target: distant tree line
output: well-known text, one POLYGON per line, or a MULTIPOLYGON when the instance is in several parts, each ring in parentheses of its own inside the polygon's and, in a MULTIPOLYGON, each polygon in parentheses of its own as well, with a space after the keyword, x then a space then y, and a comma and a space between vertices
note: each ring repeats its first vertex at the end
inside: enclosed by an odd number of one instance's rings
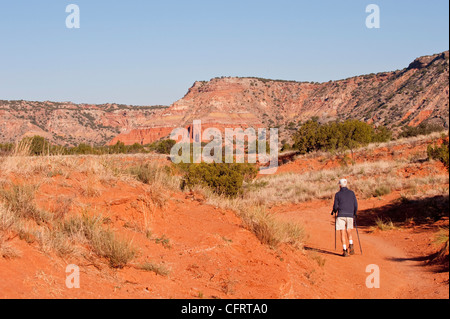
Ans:
POLYGON ((88 144, 82 143, 74 147, 61 146, 52 144, 42 136, 36 136, 32 137, 24 137, 17 145, 9 143, 5 144, 0 144, 0 154, 6 155, 14 153, 18 148, 24 151, 28 155, 32 156, 53 155, 96 155, 119 154, 129 154, 148 153, 155 152, 161 154, 170 154, 170 151, 175 143, 173 140, 164 140, 155 142, 150 144, 142 145, 138 143, 131 145, 126 145, 122 142, 118 141, 115 145, 101 146, 93 146, 88 144))
POLYGON ((425 122, 420 123, 417 127, 408 126, 402 127, 402 131, 399 135, 399 137, 407 138, 409 137, 413 137, 421 135, 428 135, 435 132, 440 132, 444 131, 445 128, 443 126, 436 124, 429 123, 425 121, 425 122))
MULTIPOLYGON (((286 140, 282 141, 282 151, 291 150, 297 150, 302 154, 318 151, 339 151, 348 150, 352 151, 360 147, 373 143, 387 142, 394 136, 390 130, 383 126, 376 128, 364 122, 356 120, 348 120, 344 122, 333 122, 321 124, 318 117, 313 118, 300 126, 293 135, 294 144, 288 144, 286 140)), ((115 145, 101 146, 95 146, 83 143, 73 147, 61 146, 52 144, 42 136, 26 137, 18 144, 6 143, 0 145, 0 155, 7 155, 15 152, 18 146, 27 149, 29 155, 35 156, 46 155, 92 155, 148 153, 155 152, 161 154, 169 154, 176 142, 172 140, 163 140, 144 145, 137 143, 128 146, 119 141, 115 145)), ((429 134, 445 130, 443 126, 423 122, 418 127, 404 126, 397 138, 405 138, 429 134)), ((247 140, 245 146, 245 154, 249 153, 247 140)), ((295 123, 293 123, 291 129, 295 130, 295 123)), ((208 143, 202 142, 202 148, 208 143)), ((269 153, 270 148, 268 144, 266 148, 269 153)))

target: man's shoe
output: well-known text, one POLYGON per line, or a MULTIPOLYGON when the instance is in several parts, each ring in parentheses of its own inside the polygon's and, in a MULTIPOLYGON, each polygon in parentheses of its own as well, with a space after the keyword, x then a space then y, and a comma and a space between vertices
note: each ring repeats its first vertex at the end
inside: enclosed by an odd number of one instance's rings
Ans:
POLYGON ((352 244, 350 245, 349 246, 349 251, 350 255, 354 255, 355 253, 354 249, 354 245, 352 244))
POLYGON ((347 250, 345 250, 344 249, 343 254, 342 256, 345 257, 349 257, 349 254, 347 250))

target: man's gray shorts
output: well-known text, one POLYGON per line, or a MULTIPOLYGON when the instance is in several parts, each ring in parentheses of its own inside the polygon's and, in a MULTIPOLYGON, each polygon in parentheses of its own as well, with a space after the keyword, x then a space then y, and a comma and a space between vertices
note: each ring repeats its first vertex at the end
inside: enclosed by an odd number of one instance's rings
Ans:
POLYGON ((352 230, 354 227, 354 220, 353 218, 343 217, 338 217, 336 221, 336 230, 352 230))

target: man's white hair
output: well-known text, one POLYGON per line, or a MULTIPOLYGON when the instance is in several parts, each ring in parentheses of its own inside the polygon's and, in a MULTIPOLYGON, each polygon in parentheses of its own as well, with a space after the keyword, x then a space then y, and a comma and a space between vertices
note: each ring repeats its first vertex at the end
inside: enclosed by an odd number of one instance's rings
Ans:
POLYGON ((342 187, 346 187, 348 183, 349 182, 345 179, 341 179, 339 182, 339 185, 342 187))

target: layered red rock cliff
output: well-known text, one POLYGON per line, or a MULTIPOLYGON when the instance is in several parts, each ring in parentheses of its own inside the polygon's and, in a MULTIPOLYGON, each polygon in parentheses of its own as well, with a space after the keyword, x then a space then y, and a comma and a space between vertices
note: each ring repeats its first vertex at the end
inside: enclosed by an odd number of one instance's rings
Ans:
POLYGON ((63 145, 77 145, 81 143, 96 145, 104 145, 123 131, 131 130, 146 124, 146 120, 166 108, 162 106, 132 106, 112 104, 96 105, 83 104, 79 105, 68 102, 63 103, 51 102, 17 101, 0 101, 0 143, 8 143, 15 142, 28 135, 40 135, 45 137, 53 143, 63 145))
POLYGON ((418 58, 403 70, 358 76, 342 80, 317 83, 271 80, 256 78, 216 78, 209 81, 195 82, 184 97, 169 107, 136 107, 120 105, 78 105, 67 103, 11 101, 0 101, 0 143, 13 141, 26 134, 37 134, 49 137, 54 143, 71 145, 80 143, 99 144, 114 144, 121 141, 127 144, 147 144, 168 136, 174 128, 191 126, 194 120, 202 120, 203 128, 210 127, 224 128, 249 127, 280 128, 280 140, 291 135, 298 124, 315 116, 325 121, 353 118, 396 129, 405 125, 415 126, 426 120, 434 122, 449 128, 449 51, 442 53, 418 58))
POLYGON ((138 129, 118 136, 113 142, 120 140, 129 143, 140 140, 133 140, 132 135, 140 136, 139 131, 151 140, 160 136, 152 131, 160 132, 163 127, 185 127, 195 120, 200 120, 209 126, 226 127, 279 127, 282 137, 290 134, 289 130, 296 127, 301 122, 316 116, 325 121, 340 119, 354 118, 378 125, 383 125, 393 128, 406 125, 416 126, 426 120, 434 121, 448 128, 449 92, 449 51, 439 54, 418 58, 404 70, 359 76, 339 81, 332 81, 325 83, 304 83, 253 78, 217 78, 207 82, 196 82, 189 90, 185 97, 176 102, 172 106, 149 120, 146 128, 138 129))

